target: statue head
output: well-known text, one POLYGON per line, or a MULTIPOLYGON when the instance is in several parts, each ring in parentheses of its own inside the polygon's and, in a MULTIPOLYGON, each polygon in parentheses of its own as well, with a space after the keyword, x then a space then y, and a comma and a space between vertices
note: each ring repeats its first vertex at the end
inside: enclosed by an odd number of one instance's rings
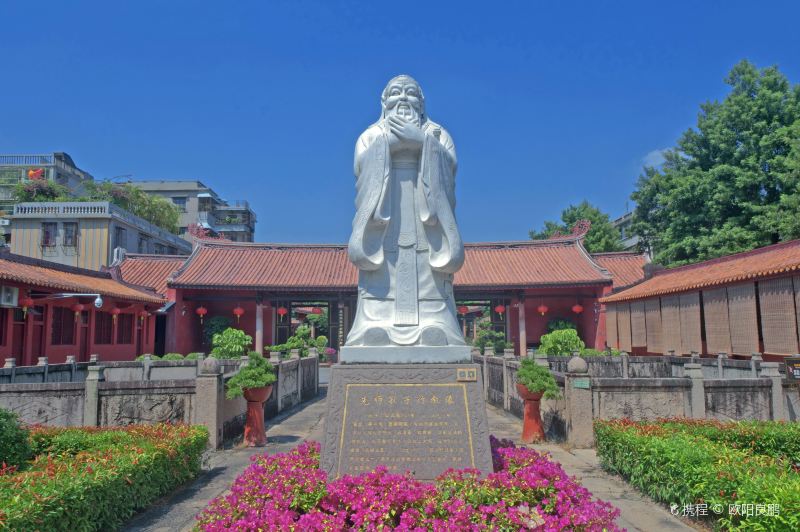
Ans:
POLYGON ((420 125, 425 122, 426 118, 425 114, 424 95, 417 81, 410 76, 404 74, 395 77, 390 80, 383 91, 381 98, 382 108, 382 118, 395 114, 420 125))

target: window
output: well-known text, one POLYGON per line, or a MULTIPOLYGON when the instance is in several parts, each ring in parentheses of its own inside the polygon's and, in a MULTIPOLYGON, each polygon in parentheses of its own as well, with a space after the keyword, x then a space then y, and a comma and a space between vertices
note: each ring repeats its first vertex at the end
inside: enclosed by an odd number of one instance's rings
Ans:
POLYGON ((51 341, 52 345, 74 345, 75 318, 74 313, 69 308, 63 307, 52 307, 52 328, 51 341))
POLYGON ((173 204, 177 206, 181 211, 182 212, 187 212, 186 206, 187 202, 187 197, 172 197, 172 200, 173 204))
POLYGON ((139 233, 138 244, 138 253, 148 253, 150 244, 149 240, 150 240, 148 236, 142 233, 139 233))
POLYGON ((133 340, 133 328, 134 316, 131 314, 120 314, 117 318, 117 344, 131 344, 133 340))
POLYGON ((63 247, 77 247, 78 234, 77 231, 77 223, 71 222, 63 222, 63 247))
POLYGON ((154 246, 154 253, 157 254, 161 255, 166 254, 166 247, 163 245, 159 243, 155 243, 154 246))
POLYGON ((187 233, 188 228, 184 226, 183 227, 179 227, 178 233, 180 237, 187 233))
POLYGON ((55 247, 57 242, 57 223, 53 222, 42 222, 42 228, 41 243, 42 247, 55 247))
POLYGON ((126 229, 122 227, 115 227, 114 232, 114 246, 113 244, 114 249, 118 248, 122 248, 127 249, 127 238, 126 229))
MULTIPOLYGON (((113 322, 111 313, 106 312, 95 312, 95 344, 112 344, 112 324, 113 322)), ((122 315, 119 316, 121 319, 122 315)))

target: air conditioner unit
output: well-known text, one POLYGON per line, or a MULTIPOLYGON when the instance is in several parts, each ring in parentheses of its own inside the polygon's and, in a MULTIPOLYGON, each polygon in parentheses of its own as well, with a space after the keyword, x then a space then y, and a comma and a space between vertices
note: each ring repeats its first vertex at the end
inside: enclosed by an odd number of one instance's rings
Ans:
POLYGON ((0 226, 9 226, 11 221, 10 219, 6 218, 0 218, 0 226))
POLYGON ((0 307, 18 307, 18 295, 19 289, 16 287, 0 285, 0 307))

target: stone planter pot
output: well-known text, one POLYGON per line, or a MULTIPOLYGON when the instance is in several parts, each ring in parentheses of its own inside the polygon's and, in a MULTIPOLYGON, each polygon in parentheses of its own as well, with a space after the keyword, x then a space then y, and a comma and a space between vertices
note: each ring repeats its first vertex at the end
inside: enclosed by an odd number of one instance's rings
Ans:
POLYGON ((243 395, 247 402, 246 421, 244 431, 244 441, 246 446, 251 447, 261 447, 267 444, 267 440, 265 432, 264 413, 264 402, 269 398, 272 391, 273 385, 268 385, 263 387, 243 389, 243 395))
POLYGON ((523 443, 532 443, 538 441, 543 441, 545 437, 542 424, 540 409, 541 398, 544 392, 530 392, 526 387, 521 384, 517 383, 516 386, 518 394, 524 400, 524 410, 522 440, 523 443))

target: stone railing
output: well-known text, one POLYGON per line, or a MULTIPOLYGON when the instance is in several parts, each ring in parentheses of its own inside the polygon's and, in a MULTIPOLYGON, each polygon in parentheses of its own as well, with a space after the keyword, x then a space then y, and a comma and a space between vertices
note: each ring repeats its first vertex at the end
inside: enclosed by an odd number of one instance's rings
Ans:
MULTIPOLYGON (((0 369, 0 407, 15 411, 25 423, 64 426, 115 426, 136 423, 179 422, 206 425, 209 430, 211 446, 215 448, 242 434, 246 405, 243 398, 225 399, 225 382, 236 373, 244 360, 219 360, 211 358, 195 361, 166 361, 148 360, 129 362, 102 362, 96 359, 87 363, 47 364, 46 359, 40 359, 40 365, 29 367, 17 367, 7 362, 7 367, 0 369)), ((310 357, 273 361, 277 379, 266 405, 266 416, 272 416, 303 401, 316 397, 319 385, 319 359, 313 350, 310 357)))
MULTIPOLYGON (((593 443, 592 422, 596 419, 627 418, 637 420, 657 419, 663 417, 685 417, 728 421, 754 419, 800 421, 800 395, 797 384, 782 377, 781 364, 757 360, 697 359, 674 357, 630 357, 626 355, 611 357, 559 357, 535 355, 536 363, 549 367, 562 391, 562 399, 542 402, 542 417, 548 439, 566 439, 569 444, 578 447, 590 447, 593 443)), ((519 363, 510 350, 500 358, 489 351, 483 356, 474 352, 473 361, 483 366, 486 377, 484 383, 487 402, 522 417, 522 404, 515 387, 519 363)))
MULTIPOLYGON (((582 356, 588 366, 588 372, 593 377, 647 378, 680 377, 684 376, 684 365, 691 363, 699 363, 705 378, 754 378, 760 369, 762 361, 760 354, 753 354, 749 360, 730 359, 723 352, 715 357, 641 356, 630 356, 624 353, 618 356, 582 356)), ((552 370, 558 372, 566 372, 567 363, 573 357, 569 355, 559 356, 548 355, 547 360, 552 370)), ((779 372, 785 373, 785 364, 779 363, 779 372)))

